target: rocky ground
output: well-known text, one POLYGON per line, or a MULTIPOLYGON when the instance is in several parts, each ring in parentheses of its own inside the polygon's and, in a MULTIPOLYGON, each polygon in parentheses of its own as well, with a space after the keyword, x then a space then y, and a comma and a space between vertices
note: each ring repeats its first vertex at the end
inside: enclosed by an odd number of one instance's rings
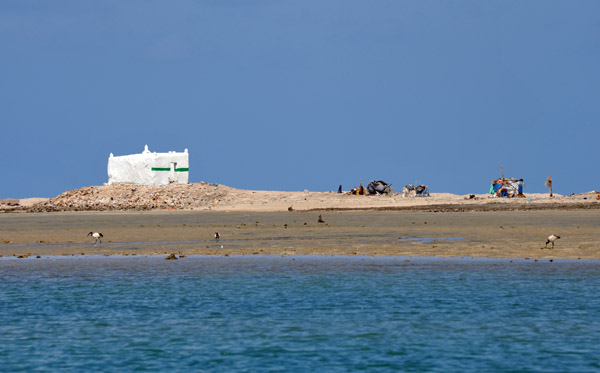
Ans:
POLYGON ((117 185, 91 186, 65 192, 53 198, 42 200, 35 204, 28 206, 23 206, 11 200, 11 204, 3 204, 4 210, 38 212, 69 211, 94 211, 127 210, 178 209, 190 209, 202 207, 209 207, 225 199, 231 189, 225 186, 202 183, 195 184, 158 186, 129 185, 125 184, 117 185))
POLYGON ((0 200, 0 211, 7 212, 103 211, 170 210, 253 211, 304 211, 311 210, 376 209, 442 211, 472 211, 561 209, 593 209, 600 208, 600 195, 597 191, 567 196, 556 195, 551 198, 546 194, 527 194, 525 198, 491 198, 488 194, 476 195, 457 195, 446 193, 432 193, 430 197, 417 198, 413 197, 404 197, 400 194, 390 195, 356 196, 345 193, 298 191, 300 192, 242 190, 220 185, 201 182, 182 185, 148 186, 125 184, 118 184, 86 187, 67 191, 58 196, 49 199, 37 198, 0 200))

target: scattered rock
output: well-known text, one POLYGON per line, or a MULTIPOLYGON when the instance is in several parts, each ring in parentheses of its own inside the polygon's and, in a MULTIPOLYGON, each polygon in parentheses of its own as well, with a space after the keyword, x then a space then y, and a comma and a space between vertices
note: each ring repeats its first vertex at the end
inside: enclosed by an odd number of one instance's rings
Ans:
POLYGON ((0 199, 0 205, 15 206, 19 206, 20 204, 20 200, 18 199, 0 199))
POLYGON ((209 204, 214 205, 226 200, 232 188, 222 186, 218 187, 204 183, 197 183, 193 184, 175 184, 160 186, 149 186, 125 184, 116 184, 86 187, 67 191, 58 196, 26 208, 22 206, 17 208, 33 212, 74 211, 138 210, 169 209, 190 209, 209 204))

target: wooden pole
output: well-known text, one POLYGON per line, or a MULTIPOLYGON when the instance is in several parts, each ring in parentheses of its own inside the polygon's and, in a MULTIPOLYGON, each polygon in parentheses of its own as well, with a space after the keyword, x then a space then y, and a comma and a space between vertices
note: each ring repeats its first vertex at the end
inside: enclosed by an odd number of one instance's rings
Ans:
POLYGON ((551 174, 547 179, 545 183, 545 184, 549 189, 550 198, 551 197, 553 197, 552 183, 552 179, 551 174))

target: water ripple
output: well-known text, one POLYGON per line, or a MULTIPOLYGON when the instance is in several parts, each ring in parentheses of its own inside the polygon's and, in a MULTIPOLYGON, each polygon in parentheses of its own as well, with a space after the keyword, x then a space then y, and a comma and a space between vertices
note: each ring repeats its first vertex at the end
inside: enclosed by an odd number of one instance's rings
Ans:
POLYGON ((366 370, 391 371, 597 371, 600 365, 600 269, 598 261, 557 261, 550 263, 481 259, 420 259, 352 257, 189 257, 178 261, 141 257, 75 257, 1 261, 0 266, 0 360, 5 371, 53 370, 284 371, 326 370, 331 371, 366 370))

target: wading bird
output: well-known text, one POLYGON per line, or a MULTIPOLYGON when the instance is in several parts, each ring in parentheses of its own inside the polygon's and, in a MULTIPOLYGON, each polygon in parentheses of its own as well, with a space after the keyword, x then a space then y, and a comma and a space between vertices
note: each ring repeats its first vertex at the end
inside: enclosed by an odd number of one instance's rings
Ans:
POLYGON ((220 240, 220 236, 219 232, 215 232, 215 233, 214 237, 217 242, 220 240))
POLYGON ((554 242, 559 239, 561 237, 554 234, 553 234, 549 236, 548 237, 546 244, 546 248, 548 244, 548 243, 552 243, 552 248, 554 248, 554 242))
POLYGON ((88 236, 91 236, 96 239, 95 243, 102 242, 101 239, 103 236, 103 234, 98 232, 90 232, 89 231, 88 236))

